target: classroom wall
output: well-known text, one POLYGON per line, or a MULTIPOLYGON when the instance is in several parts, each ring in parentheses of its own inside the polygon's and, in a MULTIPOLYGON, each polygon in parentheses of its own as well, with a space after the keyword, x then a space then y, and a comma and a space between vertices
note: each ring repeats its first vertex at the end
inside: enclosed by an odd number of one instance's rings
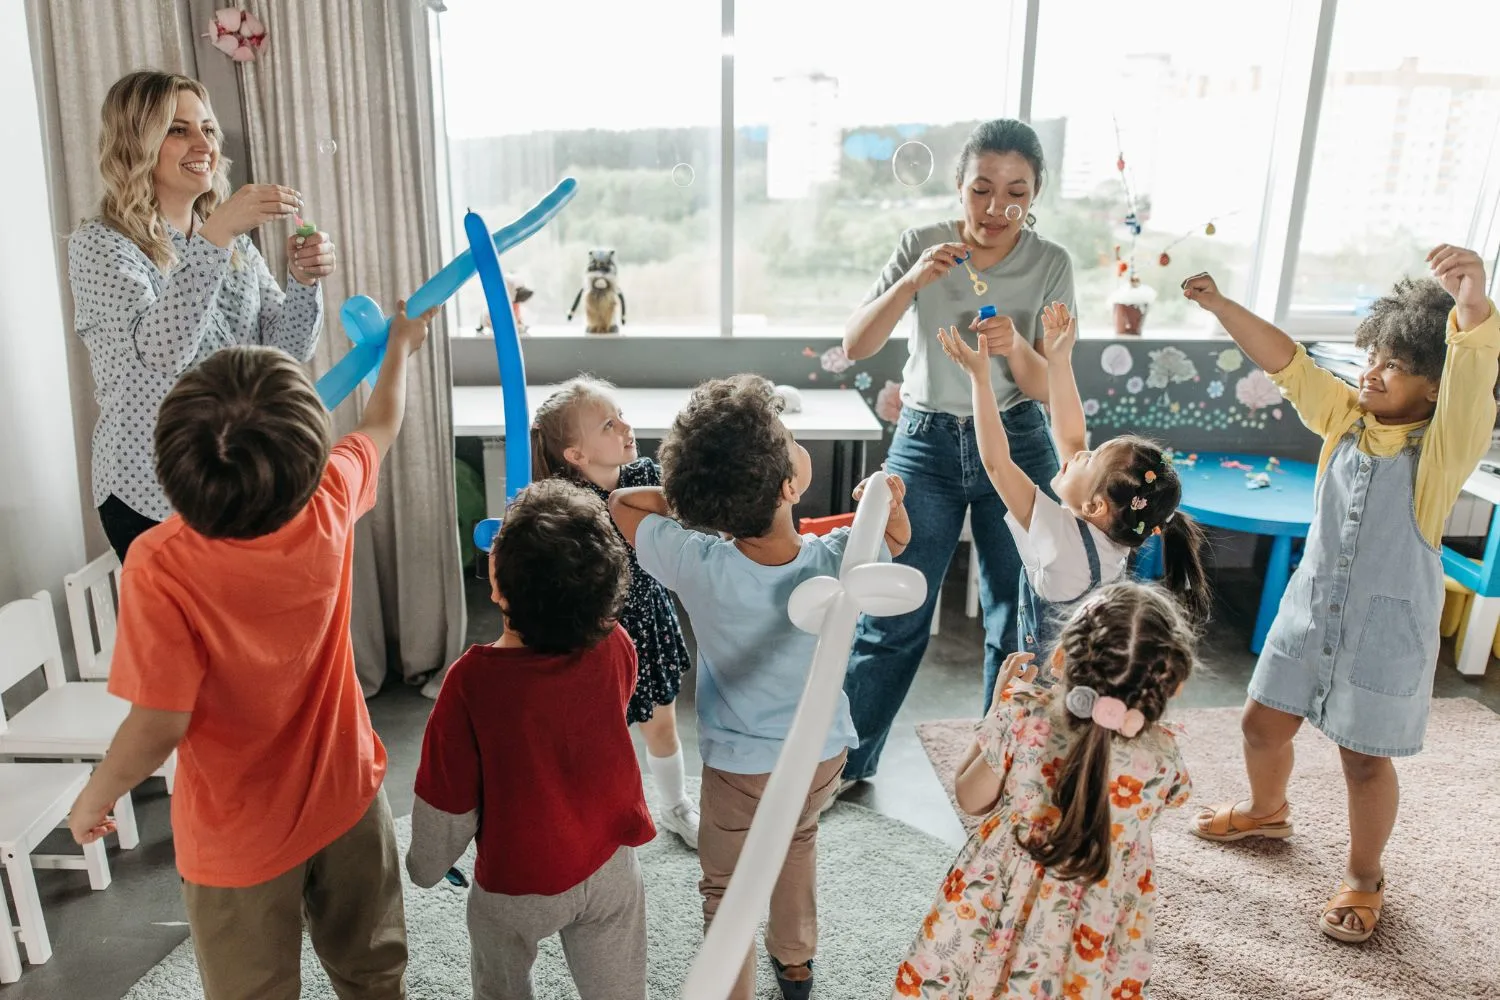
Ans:
POLYGON ((9 192, 5 226, 0 227, 0 604, 46 589, 53 595, 62 631, 68 633, 62 598, 62 576, 84 565, 84 536, 58 270, 50 239, 52 228, 43 155, 43 142, 24 5, 0 2, 0 94, 0 135, 6 136, 7 152, 0 160, 0 189, 9 192))

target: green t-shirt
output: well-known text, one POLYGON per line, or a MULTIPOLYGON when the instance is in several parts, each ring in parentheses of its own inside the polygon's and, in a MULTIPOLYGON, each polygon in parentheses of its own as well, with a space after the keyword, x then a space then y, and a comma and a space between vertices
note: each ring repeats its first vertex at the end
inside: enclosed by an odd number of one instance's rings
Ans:
MULTIPOLYGON (((1011 318, 1019 335, 1035 346, 1041 335, 1040 313, 1050 302, 1061 301, 1076 315, 1073 269, 1066 249, 1024 229, 1015 248, 1000 262, 979 274, 988 287, 985 296, 976 296, 967 270, 961 265, 916 294, 913 305, 891 336, 894 340, 905 326, 909 348, 901 395, 904 403, 917 409, 972 417, 970 377, 943 354, 936 331, 955 325, 971 347, 977 338, 968 329, 982 305, 991 304, 1011 318)), ((906 230, 891 258, 864 302, 872 302, 900 280, 930 245, 961 241, 958 222, 949 221, 906 230)), ((1005 358, 991 358, 996 403, 1003 412, 1025 398, 1015 383, 1005 358)))

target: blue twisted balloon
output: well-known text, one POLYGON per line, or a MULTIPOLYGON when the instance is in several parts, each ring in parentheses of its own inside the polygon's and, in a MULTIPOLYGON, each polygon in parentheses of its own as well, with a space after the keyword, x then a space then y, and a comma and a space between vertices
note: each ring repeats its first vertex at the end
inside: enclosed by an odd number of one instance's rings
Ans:
MULTIPOLYGON (((572 178, 565 178, 545 197, 513 223, 491 234, 482 232, 477 243, 470 232, 470 249, 463 252, 413 293, 407 302, 407 314, 414 317, 449 300, 476 272, 475 248, 482 248, 494 258, 536 233, 568 203, 576 192, 577 182, 572 178)), ((344 329, 355 346, 316 383, 316 389, 326 407, 332 410, 352 392, 363 378, 372 386, 384 355, 390 321, 373 299, 357 295, 344 303, 340 314, 344 329)), ((515 340, 513 317, 502 285, 499 300, 505 308, 496 309, 496 296, 486 291, 499 352, 502 320, 515 340)), ((523 416, 525 403, 523 378, 521 400, 523 416)), ((508 406, 511 393, 506 392, 508 406)))

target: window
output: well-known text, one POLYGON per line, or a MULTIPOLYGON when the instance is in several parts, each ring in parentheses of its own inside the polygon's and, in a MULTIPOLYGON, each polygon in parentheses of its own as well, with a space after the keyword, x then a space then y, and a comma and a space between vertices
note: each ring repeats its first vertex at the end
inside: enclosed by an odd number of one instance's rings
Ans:
POLYGON ((1486 177, 1500 120, 1500 68, 1484 40, 1500 35, 1500 5, 1491 0, 1448 0, 1440 17, 1415 17, 1397 0, 1344 0, 1337 9, 1292 291, 1292 312, 1357 313, 1388 290, 1397 275, 1426 276, 1425 254, 1438 242, 1465 244, 1482 235, 1486 177))
MULTIPOLYGON (((717 5, 699 0, 654 0, 649 8, 600 0, 574 0, 566 5, 492 4, 469 0, 440 15, 441 71, 457 246, 463 247, 462 212, 472 206, 493 230, 516 218, 568 174, 580 182, 576 196, 557 218, 502 259, 508 279, 520 279, 534 294, 522 309, 533 331, 566 330, 565 317, 581 287, 591 247, 614 248, 629 320, 648 319, 652 327, 681 326, 717 333, 719 269, 716 169, 720 121, 721 21, 717 5)), ((487 315, 481 287, 470 281, 457 296, 457 328, 475 333, 487 315)), ((570 328, 583 329, 582 309, 570 328)))
POLYGON ((1014 95, 1007 93, 1012 53, 1019 49, 1011 34, 1010 0, 965 7, 962 28, 949 17, 914 15, 910 0, 756 0, 737 4, 735 18, 734 309, 736 331, 838 330, 875 280, 906 227, 956 215, 956 190, 951 168, 968 132, 980 120, 1014 113, 1014 95), (912 172, 897 180, 892 155, 905 142, 922 142, 912 172), (965 48, 964 34, 985 41, 965 48))
POLYGON ((1040 8, 1032 121, 1044 139, 1049 175, 1035 213, 1038 233, 1065 246, 1073 255, 1081 328, 1114 329, 1110 296, 1128 285, 1131 273, 1157 294, 1146 327, 1154 332, 1175 328, 1207 331, 1213 320, 1179 294, 1182 278, 1201 271, 1212 271, 1226 295, 1243 296, 1254 262, 1291 0, 1214 6, 1210 15, 1201 3, 1172 0, 1146 5, 1097 0, 1050 0, 1040 8), (1128 208, 1117 160, 1121 154, 1142 232, 1134 241, 1124 223, 1128 208), (1127 270, 1121 275, 1116 246, 1127 270))

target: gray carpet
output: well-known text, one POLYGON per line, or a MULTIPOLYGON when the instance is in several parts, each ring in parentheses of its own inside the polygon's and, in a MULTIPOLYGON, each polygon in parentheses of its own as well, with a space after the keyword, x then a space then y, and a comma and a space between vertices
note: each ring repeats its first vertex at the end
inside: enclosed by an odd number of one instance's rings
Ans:
MULTIPOLYGON (((1174 717, 1188 728, 1182 747, 1195 786, 1189 807, 1160 821, 1154 841, 1159 890, 1152 1000, 1427 1000, 1500 998, 1500 940, 1495 919, 1500 910, 1500 845, 1500 717, 1472 699, 1436 699, 1423 753, 1396 761, 1403 802, 1386 855, 1387 907, 1375 935, 1365 945, 1341 945, 1315 928, 1322 903, 1334 892, 1343 870, 1348 836, 1345 787, 1335 745, 1306 725, 1295 740, 1297 760, 1289 792, 1296 834, 1288 841, 1249 841, 1233 845, 1212 845, 1187 833, 1186 824, 1198 805, 1232 800, 1245 794, 1238 708, 1184 711, 1174 717)), ((954 771, 970 743, 973 721, 923 723, 917 731, 940 779, 951 794, 954 771)), ((979 821, 958 813, 969 830, 979 821)))
MULTIPOLYGON (((939 840, 869 810, 842 802, 824 817, 819 840, 820 939, 816 994, 818 1000, 869 1000, 889 996, 896 968, 931 902, 954 852, 939 840)), ((702 937, 698 857, 674 837, 664 834, 638 851, 647 892, 650 1000, 674 1000, 702 937)), ((413 1000, 447 1000, 471 995, 464 891, 443 883, 429 891, 406 885, 406 907, 410 952, 408 987, 413 1000)), ((124 1000, 200 1000, 203 996, 190 939, 171 953, 133 987, 124 1000)), ((556 937, 543 944, 534 973, 536 995, 545 1000, 577 1000, 556 937)), ((302 996, 311 1000, 334 1000, 333 990, 304 939, 302 996)), ((780 997, 761 948, 759 997, 780 997)), ((403 853, 410 838, 410 817, 395 821, 403 853)), ((459 867, 472 877, 472 848, 459 867)))

